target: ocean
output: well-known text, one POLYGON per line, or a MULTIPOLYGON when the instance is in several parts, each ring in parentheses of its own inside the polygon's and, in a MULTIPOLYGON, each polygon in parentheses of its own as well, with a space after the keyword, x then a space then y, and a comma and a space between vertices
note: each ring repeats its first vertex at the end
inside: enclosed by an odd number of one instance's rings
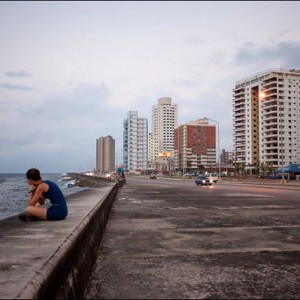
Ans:
MULTIPOLYGON (((0 173, 0 221, 8 217, 24 212, 24 211, 28 204, 28 190, 29 190, 25 174, 8 174, 0 173)), ((70 186, 71 181, 64 180, 63 174, 42 174, 42 178, 45 180, 47 179, 52 181, 56 183, 60 187, 62 191, 65 196, 75 193, 86 188, 75 186, 70 186)))

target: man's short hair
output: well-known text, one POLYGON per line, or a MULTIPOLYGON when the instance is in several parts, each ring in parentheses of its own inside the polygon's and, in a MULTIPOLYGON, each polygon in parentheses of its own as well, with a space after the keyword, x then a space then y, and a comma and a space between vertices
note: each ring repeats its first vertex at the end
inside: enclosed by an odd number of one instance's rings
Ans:
POLYGON ((31 179, 32 180, 37 181, 41 179, 40 171, 39 170, 35 168, 32 168, 28 170, 26 174, 27 179, 31 179))

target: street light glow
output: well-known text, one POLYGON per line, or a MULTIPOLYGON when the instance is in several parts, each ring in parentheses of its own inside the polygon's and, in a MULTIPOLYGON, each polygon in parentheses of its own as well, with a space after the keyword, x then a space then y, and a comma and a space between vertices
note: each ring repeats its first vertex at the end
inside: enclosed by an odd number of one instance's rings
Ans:
POLYGON ((264 99, 266 95, 265 92, 261 91, 260 94, 260 98, 264 99))

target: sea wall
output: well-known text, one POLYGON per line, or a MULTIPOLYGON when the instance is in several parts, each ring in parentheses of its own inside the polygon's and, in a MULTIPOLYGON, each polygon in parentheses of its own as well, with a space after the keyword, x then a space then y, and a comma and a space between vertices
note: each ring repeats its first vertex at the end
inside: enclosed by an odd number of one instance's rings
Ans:
POLYGON ((45 298, 58 299, 78 299, 82 298, 96 259, 99 246, 102 238, 112 205, 118 190, 124 182, 120 181, 116 183, 107 183, 93 187, 67 197, 69 215, 64 221, 51 221, 20 222, 16 216, 0 221, 0 227, 1 231, 0 238, 1 247, 0 252, 0 284, 1 288, 0 299, 41 299, 45 298))

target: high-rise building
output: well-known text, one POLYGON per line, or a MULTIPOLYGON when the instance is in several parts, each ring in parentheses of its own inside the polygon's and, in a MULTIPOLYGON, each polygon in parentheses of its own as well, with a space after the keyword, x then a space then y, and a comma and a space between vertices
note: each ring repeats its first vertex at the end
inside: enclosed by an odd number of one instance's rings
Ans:
POLYGON ((138 117, 138 111, 129 111, 127 115, 127 119, 124 120, 123 125, 123 162, 125 170, 132 173, 137 173, 142 171, 147 168, 148 155, 148 120, 143 117, 138 117))
POLYGON ((236 163, 245 165, 245 167, 253 168, 262 164, 268 164, 275 169, 288 164, 300 163, 300 70, 294 70, 270 69, 243 79, 236 82, 233 91, 233 133, 234 147, 236 163))
POLYGON ((216 169, 216 124, 209 124, 208 120, 207 118, 203 118, 196 121, 187 123, 176 128, 175 131, 175 140, 174 163, 175 169, 182 172, 191 171, 207 170, 210 172, 216 169))
POLYGON ((157 157, 159 157, 159 144, 158 139, 154 137, 153 133, 149 133, 148 136, 148 160, 149 166, 155 167, 154 166, 155 162, 157 157))
POLYGON ((96 171, 99 173, 109 173, 115 170, 115 140, 109 135, 105 137, 100 137, 100 138, 96 140, 96 171))
POLYGON ((149 164, 155 164, 160 157, 164 157, 164 154, 168 153, 168 155, 173 154, 174 148, 174 130, 177 126, 178 120, 177 104, 172 104, 171 97, 163 97, 158 99, 158 103, 152 106, 152 134, 151 136, 152 146, 149 150, 149 164))
POLYGON ((177 125, 177 104, 172 104, 172 99, 169 97, 165 97, 158 99, 157 104, 152 106, 152 132, 149 136, 148 163, 148 167, 158 169, 162 172, 168 171, 174 152, 174 130, 177 125))

